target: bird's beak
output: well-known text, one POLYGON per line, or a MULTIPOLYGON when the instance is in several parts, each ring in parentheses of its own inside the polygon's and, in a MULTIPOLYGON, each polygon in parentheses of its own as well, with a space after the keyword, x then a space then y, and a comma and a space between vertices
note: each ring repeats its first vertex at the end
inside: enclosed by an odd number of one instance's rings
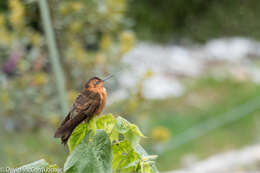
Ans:
POLYGON ((113 77, 113 75, 110 75, 106 77, 102 80, 104 82, 109 79, 113 77))

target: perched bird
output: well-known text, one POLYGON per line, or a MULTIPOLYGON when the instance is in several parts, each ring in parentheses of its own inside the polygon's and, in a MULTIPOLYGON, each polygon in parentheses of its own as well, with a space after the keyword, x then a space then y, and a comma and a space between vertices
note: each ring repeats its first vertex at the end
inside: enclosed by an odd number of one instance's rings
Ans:
POLYGON ((100 78, 96 77, 91 78, 85 85, 83 91, 79 94, 74 103, 71 110, 70 110, 68 114, 62 122, 60 126, 56 131, 54 137, 57 138, 61 138, 61 142, 65 145, 73 131, 81 122, 85 120, 88 121, 95 116, 99 115, 102 111, 105 105, 107 97, 106 90, 103 86, 104 81, 112 77, 112 75, 109 76, 102 80, 100 78))

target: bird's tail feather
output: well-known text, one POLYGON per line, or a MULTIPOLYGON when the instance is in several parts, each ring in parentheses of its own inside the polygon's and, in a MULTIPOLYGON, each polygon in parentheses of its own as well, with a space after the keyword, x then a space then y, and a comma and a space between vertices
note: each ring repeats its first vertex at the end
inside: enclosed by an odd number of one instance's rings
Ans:
POLYGON ((66 144, 74 129, 85 119, 89 120, 90 119, 83 114, 78 114, 80 115, 76 115, 78 116, 71 119, 70 118, 66 118, 70 116, 69 115, 67 116, 62 124, 61 125, 56 131, 54 135, 55 138, 61 138, 61 143, 65 145, 66 144))
POLYGON ((61 143, 65 145, 67 142, 72 133, 76 126, 68 128, 63 128, 63 126, 60 127, 60 129, 59 127, 55 133, 54 137, 57 138, 61 138, 61 143))

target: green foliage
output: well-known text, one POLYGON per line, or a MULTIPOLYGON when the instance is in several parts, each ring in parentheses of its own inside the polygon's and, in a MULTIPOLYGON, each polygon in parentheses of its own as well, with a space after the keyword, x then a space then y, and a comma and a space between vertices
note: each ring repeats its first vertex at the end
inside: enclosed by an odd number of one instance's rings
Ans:
POLYGON ((144 137, 144 136, 137 126, 133 124, 129 124, 128 121, 120 117, 118 117, 116 123, 116 129, 117 129, 119 133, 124 134, 125 138, 129 141, 131 146, 134 147, 139 143, 140 137, 144 137))
MULTIPOLYGON (((87 165, 88 160, 86 161, 80 161, 81 156, 87 157, 90 155, 90 159, 93 155, 97 156, 92 150, 98 151, 104 152, 98 149, 94 149, 97 143, 101 143, 96 141, 96 137, 101 129, 105 131, 108 136, 110 140, 111 144, 110 148, 106 150, 108 156, 104 156, 103 158, 110 156, 108 151, 112 151, 113 155, 113 159, 111 163, 111 167, 113 168, 113 172, 154 172, 158 172, 154 165, 154 160, 150 159, 155 157, 151 156, 145 156, 147 155, 144 150, 140 150, 139 139, 144 136, 137 126, 129 122, 125 119, 120 116, 116 118, 111 114, 107 114, 93 119, 87 125, 84 123, 80 124, 73 132, 68 142, 69 148, 71 153, 64 167, 65 172, 69 171, 69 173, 82 171, 87 170, 91 172, 90 169, 95 172, 100 169, 91 167, 85 168, 79 165, 87 165), (87 134, 84 140, 81 138, 87 134), (89 149, 87 147, 93 144, 89 149), (76 153, 82 153, 80 154, 74 154, 76 153), (78 159, 78 162, 74 161, 78 159), (74 167, 72 165, 78 165, 74 167), (78 143, 81 141, 80 145, 78 143), (88 154, 89 151, 91 154, 88 154), (90 148, 92 148, 90 152, 90 148)), ((94 165, 99 165, 98 161, 93 158, 92 161, 94 165)), ((108 159, 104 159, 108 162, 111 161, 108 159)))
POLYGON ((24 169, 39 168, 47 168, 49 164, 43 159, 36 161, 32 163, 30 163, 26 165, 19 167, 19 169, 24 169))
POLYGON ((112 148, 113 148, 113 170, 116 172, 134 172, 138 171, 140 158, 139 154, 133 149, 127 140, 124 140, 124 141, 116 143, 112 148))
MULTIPOLYGON (((153 173, 159 173, 155 165, 155 160, 158 156, 148 155, 139 143, 140 138, 144 136, 137 126, 129 122, 120 116, 116 118, 111 114, 93 118, 89 123, 81 123, 73 132, 68 142, 70 153, 64 165, 64 173, 95 173, 100 172, 104 173, 121 172, 130 172, 153 173)), ((44 168, 56 168, 56 165, 50 165, 43 160, 41 160, 25 166, 23 167, 44 168)))
POLYGON ((69 141, 68 142, 68 146, 70 151, 72 151, 82 140, 86 135, 87 124, 83 123, 81 125, 76 127, 73 132, 71 136, 69 141))
POLYGON ((260 16, 259 6, 260 4, 259 0, 252 0, 248 1, 240 0, 236 1, 230 0, 209 0, 211 1, 201 0, 186 1, 180 0, 163 0, 165 1, 151 0, 147 1, 141 0, 136 1, 132 0, 129 5, 128 16, 132 18, 135 23, 134 29, 137 33, 138 38, 147 40, 164 41, 164 42, 186 38, 190 38, 197 41, 206 41, 211 38, 229 36, 234 36, 241 35, 260 39, 259 29, 260 27, 258 20, 260 16))
MULTIPOLYGON (((64 165, 64 172, 69 173, 94 173, 98 172, 107 173, 111 173, 112 171, 112 155, 111 144, 109 138, 106 133, 102 130, 98 130, 95 135, 95 136, 92 137, 89 132, 81 142, 71 153, 68 157, 64 165)), ((76 138, 72 139, 73 140, 76 138)))
POLYGON ((128 15, 133 18, 136 23, 135 27, 134 27, 137 32, 139 38, 144 39, 164 41, 169 41, 169 38, 172 38, 173 36, 178 37, 187 26, 187 21, 193 16, 200 16, 208 10, 211 1, 198 0, 192 1, 174 0, 166 0, 162 1, 152 0, 149 1, 142 0, 138 1, 131 1, 128 12, 128 15))
POLYGON ((98 129, 103 129, 109 134, 111 134, 113 131, 116 121, 112 114, 107 114, 106 116, 102 116, 98 118, 98 121, 96 121, 96 125, 98 129))
POLYGON ((57 173, 58 171, 58 169, 56 165, 51 165, 43 159, 36 161, 26 165, 20 167, 15 169, 14 172, 25 173, 39 172, 46 173, 57 173))

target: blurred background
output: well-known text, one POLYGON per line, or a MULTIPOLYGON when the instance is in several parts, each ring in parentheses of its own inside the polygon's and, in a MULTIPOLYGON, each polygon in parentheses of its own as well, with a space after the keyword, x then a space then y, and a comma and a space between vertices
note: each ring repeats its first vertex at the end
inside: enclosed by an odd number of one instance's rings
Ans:
MULTIPOLYGON (((190 1, 180 0, 63 0, 48 0, 49 9, 56 38, 57 48, 60 55, 60 64, 64 74, 67 99, 70 106, 85 82, 92 76, 103 77, 111 73, 116 76, 105 84, 108 92, 108 103, 104 112, 122 116, 137 124, 148 137, 141 142, 150 154, 159 154, 157 165, 160 171, 170 171, 182 169, 201 169, 215 165, 230 172, 260 170, 260 59, 260 0, 254 0, 194 0, 190 1), (226 157, 230 158, 225 160, 226 166, 218 166, 226 157), (210 157, 212 162, 206 162, 210 157)), ((43 158, 62 167, 68 153, 67 149, 61 145, 59 140, 53 138, 53 134, 64 115, 61 108, 54 73, 51 63, 38 1, 34 0, 0 0, 0 7, 0 166, 16 167, 43 158)))

